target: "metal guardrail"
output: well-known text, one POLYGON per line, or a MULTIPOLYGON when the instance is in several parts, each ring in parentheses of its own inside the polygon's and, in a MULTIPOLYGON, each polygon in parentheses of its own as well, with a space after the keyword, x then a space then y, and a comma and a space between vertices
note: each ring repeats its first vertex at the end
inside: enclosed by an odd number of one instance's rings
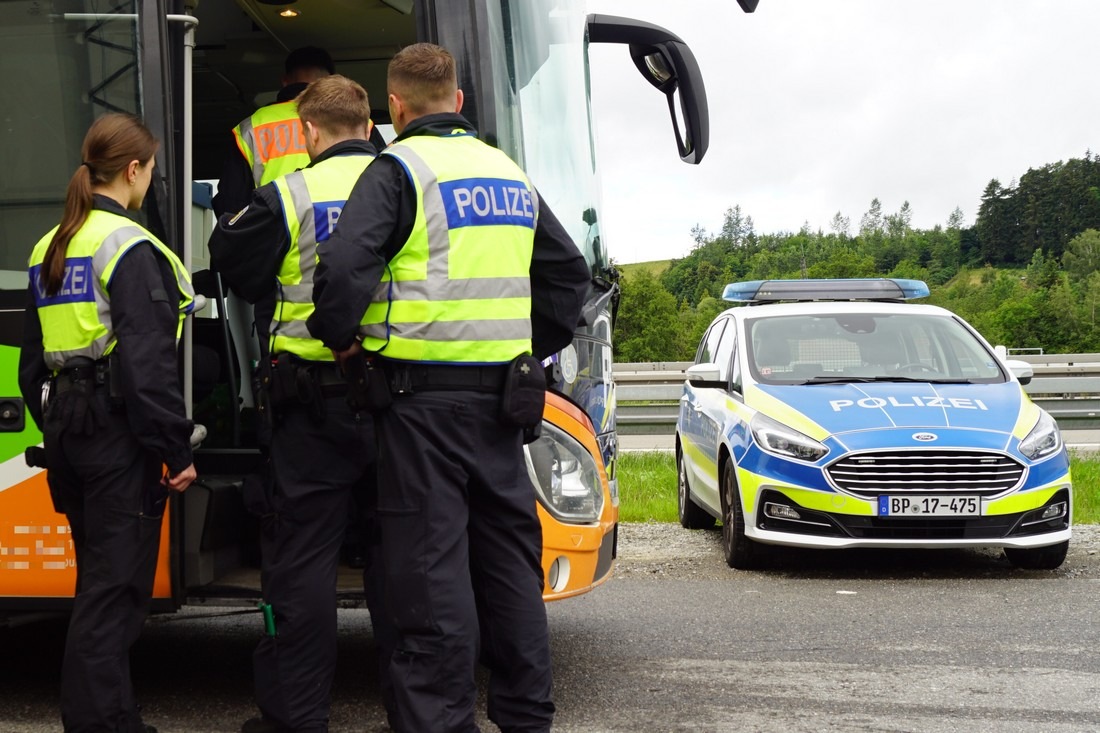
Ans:
MULTIPOLYGON (((1056 354, 1028 355, 1010 357, 1033 365, 1034 377, 1024 388, 1033 402, 1049 412, 1063 430, 1100 428, 1100 354, 1056 354)), ((669 435, 674 432, 686 370, 693 362, 657 362, 653 363, 623 363, 614 365, 614 378, 616 383, 618 431, 623 434, 669 435)))

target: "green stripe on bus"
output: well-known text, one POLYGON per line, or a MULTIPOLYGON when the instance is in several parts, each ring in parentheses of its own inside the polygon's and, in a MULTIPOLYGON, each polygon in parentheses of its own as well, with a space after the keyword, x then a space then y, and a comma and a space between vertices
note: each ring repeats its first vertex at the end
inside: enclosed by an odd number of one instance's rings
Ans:
MULTIPOLYGON (((0 432, 0 463, 22 454, 27 446, 39 444, 42 440, 41 434, 37 429, 28 412, 25 416, 25 428, 23 432, 16 433, 6 432, 0 432)), ((18 374, 19 349, 11 346, 0 346, 0 400, 19 397, 18 374)))

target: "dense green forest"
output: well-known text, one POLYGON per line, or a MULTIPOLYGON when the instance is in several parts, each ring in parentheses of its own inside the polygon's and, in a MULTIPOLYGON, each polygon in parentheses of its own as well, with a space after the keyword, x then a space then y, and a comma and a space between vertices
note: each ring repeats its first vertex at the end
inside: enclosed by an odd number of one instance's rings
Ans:
POLYGON ((714 316, 732 304, 721 301, 721 291, 728 282, 760 279, 883 276, 922 279, 930 285, 932 295, 924 301, 953 310, 977 328, 990 342, 1016 348, 1041 348, 1047 353, 1100 352, 1100 157, 1087 152, 1084 157, 1031 169, 1007 186, 994 179, 985 187, 974 226, 965 226, 964 213, 957 207, 944 224, 925 231, 910 226, 912 215, 908 201, 895 213, 884 213, 878 198, 872 200, 853 234, 851 219, 837 212, 828 231, 811 231, 807 224, 797 233, 757 234, 751 217, 737 205, 726 211, 721 229, 713 233, 697 227, 692 233, 695 244, 691 253, 661 268, 633 267, 620 281, 622 291, 615 330, 615 360, 623 362, 693 359, 698 340, 714 316))

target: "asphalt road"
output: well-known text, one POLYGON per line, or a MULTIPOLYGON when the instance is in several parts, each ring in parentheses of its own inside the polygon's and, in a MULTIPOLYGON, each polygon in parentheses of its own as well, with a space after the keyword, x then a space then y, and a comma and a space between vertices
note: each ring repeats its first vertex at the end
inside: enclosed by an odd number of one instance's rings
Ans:
MULTIPOLYGON (((763 571, 730 571, 720 559, 718 532, 689 532, 670 525, 626 525, 622 533, 622 558, 612 579, 590 595, 549 605, 559 711, 556 731, 865 731, 1072 732, 1100 730, 1100 623, 1096 623, 1100 578, 1096 527, 1084 528, 1064 568, 1054 572, 1016 571, 994 552, 779 552, 763 571)), ((146 718, 163 733, 234 731, 251 712, 249 654, 260 629, 260 617, 227 609, 190 609, 183 613, 151 619, 132 659, 146 718)), ((20 733, 60 730, 55 705, 64 624, 56 621, 0 631, 0 732, 20 733)), ((332 731, 385 731, 375 686, 374 648, 365 611, 341 611, 340 665, 333 709, 332 731)))

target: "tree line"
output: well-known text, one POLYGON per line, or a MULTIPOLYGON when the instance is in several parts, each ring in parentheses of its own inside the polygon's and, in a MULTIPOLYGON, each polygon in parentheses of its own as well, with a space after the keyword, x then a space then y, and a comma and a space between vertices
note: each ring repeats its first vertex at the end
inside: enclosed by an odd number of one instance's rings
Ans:
POLYGON ((751 217, 737 205, 727 210, 717 233, 695 227, 691 253, 659 270, 632 265, 620 280, 621 292, 615 328, 615 359, 620 362, 693 360, 698 341, 713 318, 732 304, 720 300, 725 285, 735 281, 791 278, 892 277, 920 279, 930 284, 931 296, 923 301, 950 309, 966 319, 991 342, 1015 348, 1040 348, 1049 353, 1100 352, 1100 157, 1087 152, 1084 157, 1031 169, 1006 187, 994 178, 985 188, 974 225, 966 227, 962 210, 956 207, 944 224, 921 230, 911 227, 912 211, 907 201, 895 212, 885 213, 878 198, 873 199, 853 234, 851 220, 838 211, 826 231, 805 225, 798 232, 756 233, 751 217))

